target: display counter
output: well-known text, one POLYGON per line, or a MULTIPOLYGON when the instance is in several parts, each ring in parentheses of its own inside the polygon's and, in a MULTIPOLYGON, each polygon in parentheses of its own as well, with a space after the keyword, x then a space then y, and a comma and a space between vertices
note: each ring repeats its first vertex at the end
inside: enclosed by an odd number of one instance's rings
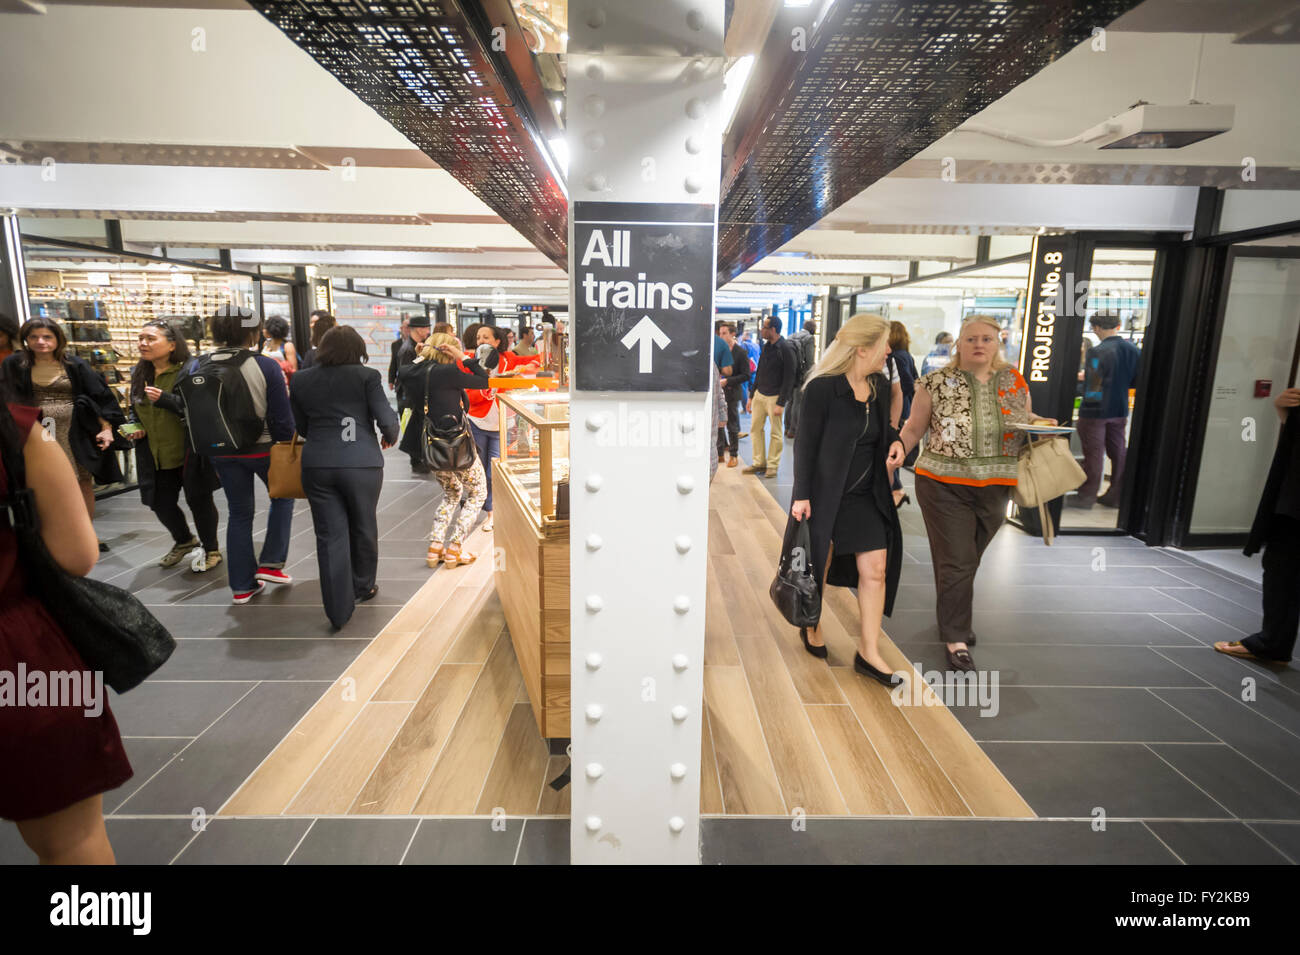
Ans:
POLYGON ((495 566, 496 586, 539 730, 544 738, 568 738, 570 722, 569 525, 567 508, 568 464, 568 394, 515 391, 498 396, 501 427, 501 458, 493 462, 494 534, 498 554, 495 566))

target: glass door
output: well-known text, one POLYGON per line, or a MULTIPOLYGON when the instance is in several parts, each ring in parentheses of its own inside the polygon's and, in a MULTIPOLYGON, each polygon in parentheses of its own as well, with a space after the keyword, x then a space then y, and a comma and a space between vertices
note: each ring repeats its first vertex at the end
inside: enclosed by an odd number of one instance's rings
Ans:
POLYGON ((1185 546, 1241 544, 1252 523, 1278 439, 1280 420, 1273 402, 1278 393, 1296 382, 1297 356, 1300 352, 1300 248, 1241 246, 1230 251, 1208 411, 1185 546))

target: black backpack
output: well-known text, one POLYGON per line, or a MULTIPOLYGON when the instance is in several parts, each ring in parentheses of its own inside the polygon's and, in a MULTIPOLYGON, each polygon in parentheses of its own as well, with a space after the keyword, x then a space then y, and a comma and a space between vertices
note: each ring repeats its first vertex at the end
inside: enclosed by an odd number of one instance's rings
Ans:
MULTIPOLYGON (((265 428, 264 418, 258 413, 245 365, 255 359, 252 351, 241 349, 237 351, 216 351, 203 356, 178 382, 175 388, 185 404, 187 429, 191 448, 198 455, 216 456, 240 454, 253 448, 261 441, 265 428)), ((255 364, 253 370, 260 374, 255 364)))

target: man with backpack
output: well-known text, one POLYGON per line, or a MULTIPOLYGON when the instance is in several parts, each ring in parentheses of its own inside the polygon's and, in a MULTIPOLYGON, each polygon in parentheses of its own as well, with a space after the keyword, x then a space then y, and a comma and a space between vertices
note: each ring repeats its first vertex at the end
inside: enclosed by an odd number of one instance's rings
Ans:
POLYGON ((785 437, 792 440, 795 436, 798 414, 801 401, 801 390, 808 374, 815 362, 816 342, 816 325, 814 320, 807 320, 799 331, 790 336, 789 341, 795 346, 797 361, 794 390, 792 394, 790 407, 786 416, 785 437))
POLYGON ((255 556, 252 535, 255 510, 254 477, 268 483, 271 443, 292 439, 294 426, 285 377, 277 360, 249 350, 257 345, 262 322, 253 310, 223 305, 212 318, 212 339, 217 347, 199 359, 198 366, 183 376, 177 386, 185 406, 192 452, 210 457, 228 501, 227 546, 228 576, 235 604, 245 604, 269 583, 288 584, 293 580, 285 571, 294 503, 293 499, 271 499, 266 532, 260 556, 255 556))

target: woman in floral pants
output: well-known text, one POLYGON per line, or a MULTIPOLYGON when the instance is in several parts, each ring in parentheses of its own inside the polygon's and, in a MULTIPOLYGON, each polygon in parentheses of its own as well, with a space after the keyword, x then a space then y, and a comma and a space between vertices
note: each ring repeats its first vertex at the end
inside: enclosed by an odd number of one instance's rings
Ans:
MULTIPOLYGON (((483 389, 489 387, 488 372, 474 358, 465 357, 461 342, 453 335, 442 333, 430 336, 418 359, 398 372, 403 394, 411 405, 421 411, 420 425, 413 418, 401 440, 400 449, 411 454, 423 454, 423 421, 426 417, 441 429, 454 429, 458 423, 463 425, 469 404, 465 389, 483 389)), ((473 527, 487 498, 487 482, 481 458, 477 456, 470 467, 454 471, 435 471, 434 475, 444 491, 432 528, 426 562, 431 568, 443 562, 449 567, 472 563, 477 555, 462 551, 462 543, 473 527), (452 520, 459 506, 460 514, 453 524, 452 520), (461 503, 463 491, 466 499, 461 503)))

